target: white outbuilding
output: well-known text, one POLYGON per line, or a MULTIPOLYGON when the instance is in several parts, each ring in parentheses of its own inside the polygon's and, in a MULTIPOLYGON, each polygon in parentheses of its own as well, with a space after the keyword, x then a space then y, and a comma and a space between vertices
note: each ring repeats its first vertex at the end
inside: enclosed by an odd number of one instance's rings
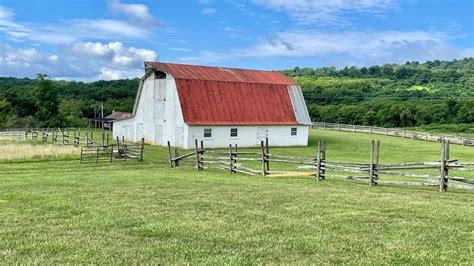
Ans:
POLYGON ((171 145, 186 148, 193 148, 195 139, 204 142, 205 147, 216 148, 236 144, 240 147, 252 147, 260 145, 260 141, 268 137, 270 146, 307 146, 309 130, 311 122, 300 87, 284 75, 278 72, 188 65, 156 62, 145 62, 145 74, 141 79, 132 114, 129 118, 113 122, 113 135, 129 141, 138 141, 144 138, 147 143, 165 146, 169 140, 171 145))

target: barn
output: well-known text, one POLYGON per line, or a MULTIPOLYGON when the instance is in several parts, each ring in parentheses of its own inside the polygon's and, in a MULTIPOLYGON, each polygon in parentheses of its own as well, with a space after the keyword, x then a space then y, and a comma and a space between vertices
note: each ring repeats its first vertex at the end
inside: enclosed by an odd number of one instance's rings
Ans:
POLYGON ((132 114, 129 118, 113 122, 113 133, 115 137, 123 137, 129 141, 139 141, 142 137, 149 144, 166 145, 169 140, 171 145, 186 148, 193 148, 195 139, 202 140, 206 147, 226 147, 230 144, 236 144, 241 147, 249 147, 260 145, 260 141, 268 137, 270 146, 306 146, 311 122, 300 87, 284 75, 278 72, 166 63, 158 62, 145 62, 145 75, 141 78, 132 114))

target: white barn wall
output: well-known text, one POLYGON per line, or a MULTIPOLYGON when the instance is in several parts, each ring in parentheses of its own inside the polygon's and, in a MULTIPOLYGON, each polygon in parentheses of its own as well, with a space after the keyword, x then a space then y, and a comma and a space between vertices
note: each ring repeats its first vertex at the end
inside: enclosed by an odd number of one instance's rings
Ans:
POLYGON ((205 147, 211 148, 228 147, 229 144, 236 144, 240 147, 254 147, 260 145, 259 140, 257 140, 257 132, 258 128, 267 128, 268 130, 269 145, 274 146, 307 146, 309 130, 309 126, 298 125, 298 126, 189 126, 189 137, 187 145, 190 149, 194 147, 194 140, 198 139, 199 141, 203 140, 205 147), (212 128, 212 138, 204 138, 204 128, 212 128), (238 128, 238 137, 230 137, 230 128, 238 128), (290 135, 292 127, 297 127, 297 136, 292 136, 290 135))
POLYGON ((154 73, 144 80, 140 93, 134 116, 128 119, 116 121, 113 126, 113 135, 120 138, 124 137, 126 141, 140 141, 143 136, 147 143, 159 145, 166 145, 169 140, 173 146, 183 146, 187 141, 187 126, 184 121, 174 78, 167 73, 166 79, 155 79, 154 73))

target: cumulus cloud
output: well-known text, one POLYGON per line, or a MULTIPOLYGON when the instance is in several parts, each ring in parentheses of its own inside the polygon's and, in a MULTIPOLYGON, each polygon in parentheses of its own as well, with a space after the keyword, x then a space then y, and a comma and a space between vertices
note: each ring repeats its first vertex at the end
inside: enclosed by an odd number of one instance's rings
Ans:
POLYGON ((323 61, 327 64, 340 67, 353 64, 360 65, 382 64, 387 62, 424 61, 438 59, 448 60, 470 56, 474 56, 474 49, 459 49, 452 46, 447 42, 448 36, 440 32, 410 31, 397 31, 369 32, 355 31, 332 33, 314 30, 305 31, 290 31, 267 36, 255 45, 244 49, 234 50, 223 53, 216 53, 204 51, 195 56, 180 58, 180 61, 198 63, 213 63, 240 58, 314 57, 323 61))
POLYGON ((157 53, 151 50, 138 48, 131 46, 127 47, 120 42, 111 42, 107 43, 95 42, 75 42, 68 44, 61 45, 61 54, 55 54, 41 53, 34 48, 22 49, 3 44, 0 45, 0 62, 2 62, 2 67, 0 70, 0 76, 32 76, 37 73, 46 73, 55 78, 63 78, 81 80, 114 79, 123 78, 130 78, 142 75, 143 61, 157 61, 157 53))
POLYGON ((121 13, 126 15, 132 20, 140 23, 147 26, 162 26, 163 23, 156 19, 149 11, 148 5, 140 4, 129 4, 123 3, 119 0, 109 0, 109 7, 113 12, 117 13, 121 13))
POLYGON ((285 12, 291 17, 301 23, 306 23, 310 24, 314 23, 335 24, 347 23, 346 15, 353 13, 364 13, 379 14, 398 7, 396 0, 339 0, 335 1, 319 0, 294 0, 290 1, 284 0, 254 0, 255 3, 268 9, 285 12))

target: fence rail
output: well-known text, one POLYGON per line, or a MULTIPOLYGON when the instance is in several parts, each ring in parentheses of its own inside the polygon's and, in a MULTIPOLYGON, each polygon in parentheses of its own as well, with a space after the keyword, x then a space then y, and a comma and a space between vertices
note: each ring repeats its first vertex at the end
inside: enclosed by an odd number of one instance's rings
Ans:
POLYGON ((456 176, 452 175, 452 170, 462 170, 474 172, 474 162, 459 162, 449 157, 450 142, 445 139, 441 140, 439 161, 415 162, 409 162, 385 164, 380 164, 380 141, 374 141, 370 142, 370 155, 367 163, 338 162, 326 160, 326 141, 319 141, 315 157, 292 156, 270 153, 267 139, 262 141, 259 150, 253 151, 246 150, 240 151, 237 146, 229 145, 229 151, 205 149, 202 140, 200 144, 195 140, 195 150, 181 155, 179 148, 172 149, 168 141, 169 162, 170 168, 191 167, 200 171, 208 169, 224 170, 230 173, 240 173, 249 175, 276 176, 311 176, 320 181, 330 178, 338 178, 343 177, 348 180, 367 183, 370 187, 382 184, 414 185, 423 186, 438 186, 440 192, 445 192, 451 187, 474 191, 474 179, 456 176), (290 166, 297 168, 293 171, 271 170, 270 164, 277 169, 286 169, 290 166), (435 171, 435 173, 426 173, 426 171, 435 171), (392 177, 397 177, 401 180, 396 180, 392 177))
POLYGON ((80 156, 80 163, 96 163, 104 161, 111 161, 115 159, 123 159, 125 162, 127 159, 143 161, 144 147, 144 139, 139 143, 126 143, 122 136, 122 141, 117 137, 116 142, 104 131, 100 132, 99 140, 95 139, 93 133, 87 129, 73 128, 32 128, 28 129, 0 129, 0 138, 5 137, 9 139, 40 141, 45 143, 49 143, 67 145, 72 145, 81 149, 80 156))
POLYGON ((315 128, 327 130, 333 130, 357 133, 379 134, 380 135, 393 136, 397 137, 436 142, 440 142, 444 139, 448 141, 452 144, 474 147, 474 138, 467 138, 459 136, 453 135, 437 135, 425 132, 420 132, 400 129, 392 128, 374 127, 370 126, 354 125, 334 123, 319 122, 315 122, 312 124, 312 128, 315 128))

